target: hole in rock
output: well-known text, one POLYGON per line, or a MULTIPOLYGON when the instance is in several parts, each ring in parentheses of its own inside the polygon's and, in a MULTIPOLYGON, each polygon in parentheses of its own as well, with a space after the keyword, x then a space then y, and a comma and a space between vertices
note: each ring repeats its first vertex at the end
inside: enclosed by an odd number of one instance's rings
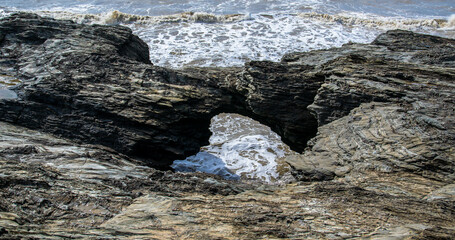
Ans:
POLYGON ((250 118, 238 114, 222 113, 212 118, 210 128, 212 135, 209 140, 210 145, 202 147, 200 152, 183 160, 175 160, 171 166, 175 171, 190 172, 202 172, 216 174, 228 179, 235 179, 258 180, 269 183, 285 182, 291 178, 289 165, 284 161, 285 157, 294 153, 289 146, 282 142, 280 137, 268 127, 250 118))

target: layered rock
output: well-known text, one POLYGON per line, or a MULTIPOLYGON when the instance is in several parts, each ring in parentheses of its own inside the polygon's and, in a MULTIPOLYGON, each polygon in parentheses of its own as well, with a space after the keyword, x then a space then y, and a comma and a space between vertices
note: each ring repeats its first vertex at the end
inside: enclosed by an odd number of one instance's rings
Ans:
POLYGON ((15 76, 22 81, 22 86, 18 88, 19 98, 2 104, 2 120, 11 122, 87 143, 100 143, 122 152, 142 158, 153 166, 167 166, 173 159, 194 153, 210 134, 204 127, 208 124, 213 111, 217 111, 225 101, 221 90, 207 88, 199 89, 196 84, 182 83, 178 74, 149 64, 147 45, 132 34, 130 29, 117 26, 86 26, 68 22, 41 18, 35 15, 19 14, 2 21, 1 26, 3 38, 2 49, 4 60, 2 66, 3 74, 15 76))
POLYGON ((238 112, 255 118, 270 125, 297 149, 302 150, 308 140, 315 132, 315 121, 306 108, 311 102, 322 79, 307 71, 305 65, 292 68, 273 63, 251 63, 246 69, 195 69, 184 71, 175 71, 154 66, 148 63, 148 47, 128 29, 120 26, 86 26, 67 21, 58 21, 29 14, 16 14, 0 21, 2 57, 1 74, 19 79, 22 83, 15 91, 20 97, 16 99, 2 99, 0 111, 0 119, 82 142, 102 144, 129 155, 137 157, 152 166, 165 168, 176 159, 183 158, 198 151, 200 146, 206 145, 210 133, 208 129, 211 117, 222 112, 238 112), (284 109, 293 106, 293 115, 284 109), (312 80, 301 84, 302 77, 312 80), (298 124, 303 121, 309 126, 298 124), (270 103, 281 104, 276 107, 270 103))
POLYGON ((271 186, 222 180, 218 177, 199 173, 180 173, 164 172, 141 165, 132 159, 100 145, 79 144, 50 135, 5 123, 0 123, 0 239, 64 239, 71 238, 94 239, 177 239, 254 239, 267 238, 284 239, 359 238, 416 237, 422 239, 432 237, 449 238, 455 234, 453 220, 455 216, 455 210, 450 193, 450 186, 442 188, 441 182, 402 172, 386 177, 373 173, 366 175, 367 179, 361 178, 280 186, 271 186))
MULTIPOLYGON (((309 150, 302 156, 292 157, 288 160, 300 171, 299 177, 303 179, 330 178, 344 175, 351 170, 360 171, 373 169, 384 172, 404 171, 417 172, 426 176, 449 182, 453 181, 455 170, 455 153, 453 148, 455 136, 455 119, 453 95, 455 70, 453 64, 455 40, 423 35, 402 31, 392 31, 378 37, 371 45, 347 45, 339 49, 335 49, 332 57, 328 56, 328 60, 319 66, 326 76, 326 80, 319 89, 313 103, 307 107, 316 115, 320 126, 317 137, 311 140, 309 150), (447 53, 435 58, 439 52, 447 53)), ((285 58, 288 63, 295 63, 314 59, 314 53, 296 55, 285 58)), ((331 50, 325 50, 321 56, 330 55, 331 50)))
POLYGON ((158 67, 148 63, 147 46, 126 28, 118 26, 88 26, 25 14, 16 14, 0 20, 0 84, 8 85, 0 95, 0 239, 24 238, 203 239, 258 239, 263 238, 308 239, 345 238, 378 239, 402 238, 425 239, 451 239, 455 234, 454 214, 455 142, 454 110, 455 40, 396 30, 381 35, 371 44, 347 44, 340 48, 286 55, 281 62, 249 62, 242 68, 200 68, 173 70, 158 67), (196 152, 208 139, 210 118, 221 112, 235 112, 252 117, 268 125, 295 149, 306 152, 287 158, 297 183, 280 186, 271 186, 242 181, 227 181, 215 176, 198 173, 176 173, 160 171, 147 166, 166 168, 174 160, 196 152))
POLYGON ((46 134, 0 122, 0 239, 31 238, 56 238, 63 237, 90 238, 107 236, 118 237, 123 235, 121 229, 104 229, 99 227, 102 223, 118 214, 133 203, 135 199, 145 194, 152 193, 162 196, 177 198, 183 194, 212 194, 224 196, 239 193, 253 188, 255 186, 224 181, 219 178, 202 174, 184 174, 158 171, 142 165, 133 159, 100 145, 82 145, 46 134))

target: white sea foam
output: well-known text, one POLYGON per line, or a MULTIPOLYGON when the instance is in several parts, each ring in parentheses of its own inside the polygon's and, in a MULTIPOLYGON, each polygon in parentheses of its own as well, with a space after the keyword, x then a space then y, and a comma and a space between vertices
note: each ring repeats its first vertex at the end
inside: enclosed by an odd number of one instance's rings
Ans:
POLYGON ((283 182, 290 177, 289 167, 284 161, 284 157, 293 153, 288 146, 283 143, 278 135, 273 132, 267 127, 251 119, 235 114, 220 114, 212 119, 212 123, 210 129, 213 134, 210 139, 210 145, 202 148, 201 152, 184 160, 180 160, 174 161, 172 167, 178 171, 198 171, 216 174, 220 175, 228 179, 253 179, 271 183, 283 182))
POLYGON ((252 14, 216 15, 205 13, 184 13, 171 15, 151 17, 126 14, 115 11, 99 21, 106 23, 121 23, 130 27, 144 40, 149 44, 151 61, 157 65, 175 68, 180 68, 192 66, 242 66, 246 61, 255 60, 262 60, 279 61, 284 54, 291 52, 301 52, 340 46, 345 43, 350 42, 365 43, 370 42, 381 32, 397 28, 449 36, 454 33, 446 29, 449 24, 446 19, 422 19, 388 18, 357 13, 348 13, 332 15, 312 13, 292 14, 252 14))
POLYGON ((3 10, 5 9, 0 9, 0 18, 3 18, 8 16, 11 15, 11 12, 7 11, 3 10))
POLYGON ((446 27, 451 24, 450 20, 442 19, 414 19, 395 17, 386 17, 371 15, 372 14, 367 15, 362 13, 345 13, 332 15, 316 13, 312 12, 313 13, 305 13, 299 14, 300 17, 305 18, 315 19, 323 21, 334 22, 348 26, 359 26, 378 29, 387 30, 399 28, 401 29, 418 30, 422 28, 435 29, 442 28, 446 27))
POLYGON ((181 68, 193 66, 242 66, 246 61, 255 60, 262 60, 279 61, 284 54, 291 52, 302 52, 340 46, 345 43, 350 42, 364 43, 371 42, 379 33, 396 28, 404 29, 450 37, 454 36, 453 19, 424 19, 388 18, 367 14, 347 12, 332 15, 309 12, 297 14, 268 13, 260 14, 237 14, 221 15, 199 12, 185 12, 176 14, 156 16, 137 15, 124 13, 117 11, 95 14, 81 14, 76 12, 56 11, 38 11, 39 14, 59 19, 70 19, 79 23, 98 24, 121 24, 132 28, 134 32, 149 45, 151 61, 156 65, 174 68, 181 68))
POLYGON ((450 16, 448 20, 448 26, 451 27, 455 27, 455 14, 454 14, 450 16))
POLYGON ((215 22, 210 24, 198 22, 163 22, 159 24, 147 25, 141 25, 129 24, 139 36, 149 44, 151 61, 155 64, 175 68, 179 68, 191 66, 240 66, 250 60, 262 60, 279 61, 282 56, 288 52, 305 51, 339 46, 350 41, 363 43, 372 41, 378 33, 377 31, 366 31, 360 27, 348 28, 335 22, 331 23, 300 18, 295 15, 285 14, 283 15, 252 15, 250 19, 246 18, 241 20, 226 22, 215 22))

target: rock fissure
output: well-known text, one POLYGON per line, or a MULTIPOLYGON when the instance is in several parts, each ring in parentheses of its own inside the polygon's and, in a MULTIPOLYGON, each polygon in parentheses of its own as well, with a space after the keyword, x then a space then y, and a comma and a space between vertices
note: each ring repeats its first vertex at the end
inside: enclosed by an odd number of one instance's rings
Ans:
POLYGON ((198 239, 260 239, 267 238, 306 239, 386 238, 449 239, 454 237, 455 163, 454 40, 396 30, 382 34, 371 44, 347 44, 339 48, 285 55, 281 62, 253 61, 240 68, 198 68, 171 70, 149 64, 147 45, 125 28, 118 26, 82 25, 69 21, 60 21, 26 13, 19 13, 0 20, 0 77, 9 76, 20 79, 20 84, 9 89, 17 93, 18 99, 0 99, 0 239, 31 238, 91 238, 198 239), (195 153, 210 137, 209 124, 212 117, 222 112, 239 113, 271 126, 292 148, 304 152, 286 158, 296 183, 276 186, 254 182, 225 180, 220 177, 201 173, 177 173, 166 170, 172 161, 195 153))
POLYGON ((253 118, 270 126, 282 136, 284 140, 297 150, 302 151, 306 145, 306 141, 315 135, 316 123, 306 107, 313 99, 321 79, 317 77, 302 86, 297 82, 306 78, 305 71, 312 68, 308 66, 297 66, 290 68, 280 63, 262 62, 253 62, 244 69, 190 69, 177 72, 147 64, 144 54, 149 48, 128 29, 109 26, 93 26, 93 30, 86 31, 90 27, 68 22, 60 22, 27 14, 17 14, 3 21, 2 29, 8 29, 5 34, 9 41, 3 43, 6 50, 17 43, 25 46, 15 50, 17 60, 21 63, 16 66, 23 76, 36 76, 25 81, 19 90, 22 94, 22 100, 5 104, 3 120, 42 130, 82 142, 102 144, 127 154, 139 157, 151 166, 162 167, 177 159, 196 153, 202 145, 206 144, 210 133, 208 129, 210 118, 221 112, 236 112, 253 118), (146 87, 130 80, 131 76, 137 79, 148 79, 152 87, 146 87), (25 26, 34 34, 26 38, 21 37, 21 28, 15 26, 25 26), (11 110, 15 105, 24 108, 25 116, 14 116, 17 112, 11 110), (39 32, 41 24, 51 22, 54 28, 39 32), (42 62, 39 66, 33 60, 38 59, 59 59, 55 61, 42 62), (43 67, 49 70, 41 78, 38 73, 43 67), (148 88, 162 93, 147 95, 148 88), (286 109, 295 108, 294 114, 288 114, 286 109), (124 92, 111 91, 119 87, 124 88, 124 92), (108 50, 118 48, 117 56, 108 50), (302 128, 299 120, 311 126, 302 128), (37 43, 34 38, 48 40, 37 43), (33 45, 32 50, 26 48, 27 43, 33 45), (62 24, 61 30, 56 31, 58 24, 62 24), (65 39, 64 33, 73 37, 65 39), (159 96, 159 100, 154 102, 155 96, 159 96), (80 42, 87 43, 85 48, 80 42))
MULTIPOLYGON (((400 62, 398 53, 415 55, 416 49, 390 48, 388 55, 372 46, 345 45, 339 53, 335 50, 331 58, 326 56, 329 50, 323 50, 321 55, 331 60, 325 62, 319 60, 311 53, 284 56, 282 63, 264 62, 249 62, 242 68, 226 68, 186 69, 177 72, 148 64, 148 46, 126 28, 107 26, 84 26, 69 22, 47 19, 28 14, 17 14, 3 21, 4 48, 18 44, 24 45, 14 50, 18 64, 14 66, 22 76, 36 76, 25 81, 19 90, 22 100, 9 103, 3 110, 4 120, 46 131, 83 142, 103 144, 124 153, 144 159, 149 165, 157 167, 168 165, 172 160, 185 157, 198 151, 199 147, 207 143, 209 118, 221 112, 235 112, 252 118, 271 127, 292 149, 301 152, 307 147, 307 141, 316 136, 317 128, 349 114, 351 110, 370 102, 399 102, 421 88, 415 85, 436 73, 439 80, 449 79, 452 75, 436 69, 422 69, 413 64, 400 62), (14 116, 17 111, 10 110, 15 104, 31 115, 14 116), (58 62, 48 61, 34 67, 33 59, 58 59, 58 62), (38 77, 39 68, 49 69, 44 77, 38 77), (25 26, 30 33, 24 39, 22 30, 25 26), (54 28, 40 31, 43 24, 54 28), (33 50, 22 51, 30 43, 33 50), (136 79, 144 79, 139 83, 131 80, 132 75, 136 79), (64 39, 63 34, 69 35, 76 39, 64 39), (117 49, 117 57, 109 49, 117 49), (144 87, 145 78, 151 87, 144 87), (158 93, 146 94, 149 89, 158 93), (33 39, 47 39, 44 43, 33 39), (117 87, 123 90, 112 93, 117 87), (71 47, 61 49, 59 45, 71 47), (55 38, 65 40, 51 41, 55 38), (84 47, 81 42, 89 43, 84 47), (56 75, 53 69, 59 69, 56 75)), ((423 41, 445 46, 447 40, 435 40, 424 35, 423 41)), ((373 44, 389 47, 389 40, 381 35, 373 44)), ((392 37, 406 33, 392 32, 386 36, 392 37)))

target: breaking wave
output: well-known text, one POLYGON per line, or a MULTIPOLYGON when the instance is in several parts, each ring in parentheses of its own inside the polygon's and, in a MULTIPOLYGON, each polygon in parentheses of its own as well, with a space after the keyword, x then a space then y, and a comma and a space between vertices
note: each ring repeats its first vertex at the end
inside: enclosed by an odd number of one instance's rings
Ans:
POLYGON ((52 17, 57 19, 72 20, 79 23, 92 24, 140 24, 144 25, 166 23, 177 23, 186 22, 190 23, 194 22, 201 23, 229 23, 248 19, 247 15, 241 14, 217 15, 208 13, 198 12, 186 12, 177 14, 157 16, 138 15, 125 13, 115 10, 107 13, 91 14, 85 14, 62 11, 32 11, 42 16, 52 17))
POLYGON ((241 14, 219 15, 212 14, 208 13, 198 12, 186 12, 177 14, 160 16, 147 16, 128 14, 117 11, 113 11, 106 16, 108 17, 103 20, 108 24, 117 23, 123 23, 127 24, 132 23, 140 23, 144 24, 153 23, 179 22, 187 22, 210 23, 226 23, 240 21, 245 19, 245 15, 241 14))
POLYGON ((447 25, 450 27, 455 27, 455 14, 454 14, 449 17, 447 25))
POLYGON ((315 19, 321 21, 335 22, 341 24, 348 26, 359 26, 386 30, 395 29, 400 28, 398 29, 415 30, 423 27, 426 28, 432 28, 436 29, 454 27, 455 25, 455 15, 453 15, 448 19, 417 19, 397 18, 374 16, 362 16, 359 12, 352 16, 341 14, 335 14, 335 15, 315 13, 312 13, 303 13, 299 14, 299 17, 310 19, 315 19))
MULTIPOLYGON (((115 10, 107 13, 91 14, 85 14, 62 11, 32 11, 43 16, 52 17, 58 19, 72 20, 79 23, 94 24, 142 24, 179 23, 183 22, 192 23, 232 23, 247 20, 254 20, 250 14, 235 14, 219 15, 201 12, 185 12, 176 14, 157 16, 138 15, 125 13, 115 10)), ((324 22, 330 22, 342 24, 348 26, 359 26, 387 30, 399 28, 402 29, 414 30, 422 27, 439 29, 440 28, 451 28, 455 27, 455 14, 446 19, 441 18, 433 19, 415 19, 366 15, 358 13, 330 14, 311 12, 296 14, 287 14, 290 16, 296 15, 302 18, 316 20, 324 22)), ((260 16, 270 18, 275 18, 274 14, 257 14, 260 16)), ((8 13, 2 10, 0 15, 2 17, 9 15, 8 13)))

